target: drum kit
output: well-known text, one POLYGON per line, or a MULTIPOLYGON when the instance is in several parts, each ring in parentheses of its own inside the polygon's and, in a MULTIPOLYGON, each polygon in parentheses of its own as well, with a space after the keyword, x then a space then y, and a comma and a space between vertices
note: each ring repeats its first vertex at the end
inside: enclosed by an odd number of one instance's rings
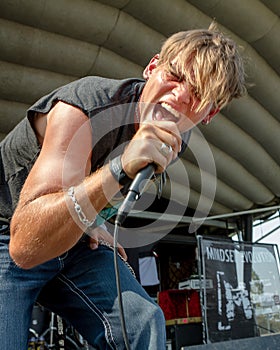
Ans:
POLYGON ((44 350, 48 349, 59 350, 94 350, 94 348, 88 344, 86 340, 69 324, 62 318, 58 315, 45 309, 45 308, 38 304, 36 304, 33 309, 31 323, 29 329, 29 337, 28 350, 44 350))

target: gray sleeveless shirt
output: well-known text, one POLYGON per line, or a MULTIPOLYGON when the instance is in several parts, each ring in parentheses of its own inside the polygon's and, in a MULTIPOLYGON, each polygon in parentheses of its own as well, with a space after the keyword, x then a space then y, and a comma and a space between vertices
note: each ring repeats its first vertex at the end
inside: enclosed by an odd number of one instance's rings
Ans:
POLYGON ((10 219, 16 207, 21 189, 30 171, 40 152, 40 147, 30 122, 36 112, 44 113, 48 113, 54 104, 58 101, 62 101, 80 108, 88 117, 92 127, 93 141, 92 171, 103 165, 107 157, 118 145, 130 140, 133 136, 135 132, 134 123, 134 112, 135 104, 139 99, 142 90, 144 86, 144 80, 138 79, 115 80, 98 77, 85 77, 57 89, 39 100, 27 110, 27 115, 7 136, 0 144, 0 217, 10 219))

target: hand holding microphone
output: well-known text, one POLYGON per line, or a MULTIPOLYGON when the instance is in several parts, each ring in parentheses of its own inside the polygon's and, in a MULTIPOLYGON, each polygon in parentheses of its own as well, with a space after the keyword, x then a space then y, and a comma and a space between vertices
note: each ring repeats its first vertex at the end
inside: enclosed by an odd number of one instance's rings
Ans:
POLYGON ((137 173, 151 163, 154 163, 156 173, 160 173, 164 171, 172 160, 174 160, 181 148, 181 136, 175 123, 168 121, 155 121, 151 122, 143 122, 137 132, 127 146, 122 156, 122 165, 125 172, 131 179, 134 179, 137 173))
MULTIPOLYGON (((140 129, 128 146, 122 157, 123 170, 127 175, 131 174, 130 172, 134 167, 143 165, 141 169, 136 170, 136 175, 129 188, 127 195, 119 209, 117 217, 115 221, 117 225, 121 226, 129 213, 132 209, 135 203, 141 196, 145 190, 146 186, 155 173, 163 172, 172 160, 176 158, 181 146, 181 139, 177 132, 175 134, 171 134, 170 129, 160 128, 153 124, 144 124, 141 131, 140 129), (173 147, 172 147, 168 142, 172 143, 173 147), (132 159, 129 163, 128 159, 132 159)), ((163 121, 159 126, 165 126, 163 121)))

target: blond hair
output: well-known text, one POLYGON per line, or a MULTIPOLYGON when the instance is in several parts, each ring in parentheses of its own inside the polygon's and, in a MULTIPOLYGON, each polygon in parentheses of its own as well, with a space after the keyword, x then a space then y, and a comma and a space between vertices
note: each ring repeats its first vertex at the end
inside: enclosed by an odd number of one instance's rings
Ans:
POLYGON ((243 61, 235 42, 217 30, 216 24, 213 21, 208 29, 194 30, 178 32, 167 39, 163 45, 159 55, 159 65, 167 65, 170 69, 175 59, 177 69, 185 80, 193 87, 200 98, 200 103, 196 111, 202 110, 208 103, 214 103, 214 107, 221 109, 233 99, 243 96, 246 92, 245 75, 243 61))

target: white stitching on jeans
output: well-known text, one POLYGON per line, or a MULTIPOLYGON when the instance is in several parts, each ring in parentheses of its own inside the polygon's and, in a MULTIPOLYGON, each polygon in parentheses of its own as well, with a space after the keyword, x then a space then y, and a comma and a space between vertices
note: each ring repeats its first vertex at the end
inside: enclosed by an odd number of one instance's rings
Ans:
POLYGON ((108 345, 114 344, 116 350, 117 346, 115 342, 113 337, 110 323, 107 319, 91 300, 90 300, 84 292, 74 284, 74 282, 67 278, 64 274, 60 273, 60 276, 56 277, 63 283, 66 284, 68 288, 80 298, 96 315, 101 321, 104 325, 106 341, 107 341, 108 345), (81 293, 82 295, 79 294, 81 293))

